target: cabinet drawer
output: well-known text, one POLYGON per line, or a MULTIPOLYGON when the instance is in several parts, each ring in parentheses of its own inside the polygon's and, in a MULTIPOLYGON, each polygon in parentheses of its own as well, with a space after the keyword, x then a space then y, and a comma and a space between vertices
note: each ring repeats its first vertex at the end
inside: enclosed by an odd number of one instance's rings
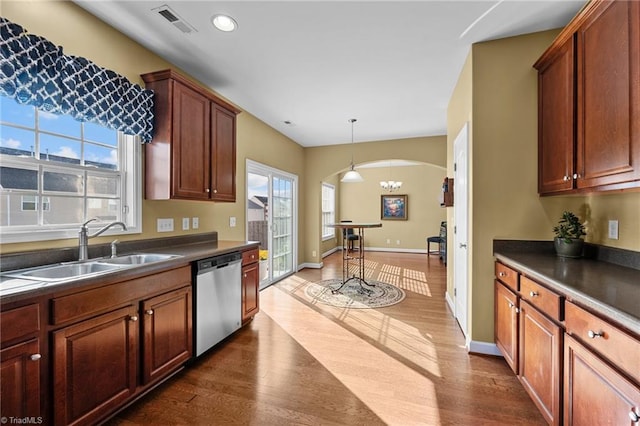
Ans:
POLYGON ((187 266, 123 282, 105 286, 60 297, 51 300, 51 308, 52 324, 59 324, 74 320, 86 318, 112 310, 116 308, 130 304, 133 300, 144 298, 154 293, 158 293, 182 287, 191 283, 191 266, 187 266))
POLYGON ((604 320, 567 301, 566 306, 566 332, 579 339, 592 349, 599 353, 623 371, 640 383, 640 340, 636 339, 604 320))
POLYGON ((496 261, 495 266, 495 275, 499 280, 505 284, 514 291, 518 291, 518 272, 496 261))
POLYGON ((2 343, 8 342, 16 339, 20 337, 27 336, 36 333, 40 330, 40 311, 38 303, 29 305, 5 311, 0 313, 0 334, 2 343))
POLYGON ((520 287, 521 297, 529 302, 550 317, 558 321, 562 321, 562 297, 526 277, 522 276, 520 282, 520 287))
POLYGON ((256 247, 256 249, 247 250, 242 253, 242 264, 243 266, 249 264, 257 262, 259 258, 259 251, 256 247))

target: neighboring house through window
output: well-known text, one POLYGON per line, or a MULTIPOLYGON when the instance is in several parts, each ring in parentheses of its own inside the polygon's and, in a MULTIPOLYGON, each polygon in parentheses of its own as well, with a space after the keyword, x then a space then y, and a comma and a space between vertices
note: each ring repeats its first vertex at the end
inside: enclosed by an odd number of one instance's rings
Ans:
POLYGON ((327 225, 331 224, 335 222, 335 187, 327 183, 322 183, 322 239, 327 240, 335 237, 335 229, 327 225))
MULTIPOLYGON (((124 221, 129 229, 128 233, 140 232, 140 201, 141 197, 140 160, 140 149, 138 137, 125 135, 120 132, 96 124, 77 121, 70 116, 56 115, 39 110, 32 106, 19 104, 11 99, 0 96, 0 228, 3 242, 21 242, 67 238, 76 238, 80 225, 90 219, 97 218, 101 223, 91 223, 94 227, 103 226, 105 222, 124 221)), ((113 233, 122 233, 116 227, 113 233)))

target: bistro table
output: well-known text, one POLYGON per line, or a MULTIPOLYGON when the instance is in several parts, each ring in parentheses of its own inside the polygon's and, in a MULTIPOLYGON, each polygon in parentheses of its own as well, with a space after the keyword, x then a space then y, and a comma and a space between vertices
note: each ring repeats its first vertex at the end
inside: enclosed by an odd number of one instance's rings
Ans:
POLYGON ((378 228, 382 227, 382 223, 368 223, 342 222, 327 225, 331 227, 343 230, 342 247, 342 259, 343 263, 342 274, 342 281, 340 286, 336 289, 332 289, 332 293, 337 293, 343 288, 345 284, 351 280, 357 280, 361 286, 362 293, 370 293, 372 291, 362 286, 363 282, 366 286, 374 287, 375 285, 367 283, 365 279, 365 264, 364 241, 364 230, 368 228, 378 228), (349 254, 349 246, 348 239, 345 237, 346 229, 352 229, 357 230, 358 242, 358 252, 357 256, 353 254, 354 249, 349 254), (350 271, 357 266, 357 274, 350 271))

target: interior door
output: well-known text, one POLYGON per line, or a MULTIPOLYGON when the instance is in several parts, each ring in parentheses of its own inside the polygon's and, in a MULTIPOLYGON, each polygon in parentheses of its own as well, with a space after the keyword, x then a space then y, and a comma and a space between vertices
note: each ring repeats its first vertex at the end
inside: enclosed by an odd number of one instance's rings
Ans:
POLYGON ((454 263, 453 274, 454 282, 455 316, 468 342, 468 226, 468 124, 465 124, 454 141, 454 181, 455 189, 454 212, 454 236, 453 241, 454 263))
POLYGON ((260 260, 259 264, 260 290, 276 281, 295 272, 296 259, 297 225, 297 176, 252 161, 247 159, 247 240, 260 241, 260 260))

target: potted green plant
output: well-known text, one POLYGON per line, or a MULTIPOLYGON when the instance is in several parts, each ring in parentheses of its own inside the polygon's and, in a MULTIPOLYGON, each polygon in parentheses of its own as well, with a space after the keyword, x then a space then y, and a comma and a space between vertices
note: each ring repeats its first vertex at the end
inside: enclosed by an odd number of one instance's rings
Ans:
POLYGON ((558 223, 553 229, 556 236, 554 240, 554 245, 558 256, 564 257, 577 258, 581 257, 583 248, 584 240, 581 238, 586 235, 585 228, 576 215, 569 211, 564 211, 561 218, 558 223))

